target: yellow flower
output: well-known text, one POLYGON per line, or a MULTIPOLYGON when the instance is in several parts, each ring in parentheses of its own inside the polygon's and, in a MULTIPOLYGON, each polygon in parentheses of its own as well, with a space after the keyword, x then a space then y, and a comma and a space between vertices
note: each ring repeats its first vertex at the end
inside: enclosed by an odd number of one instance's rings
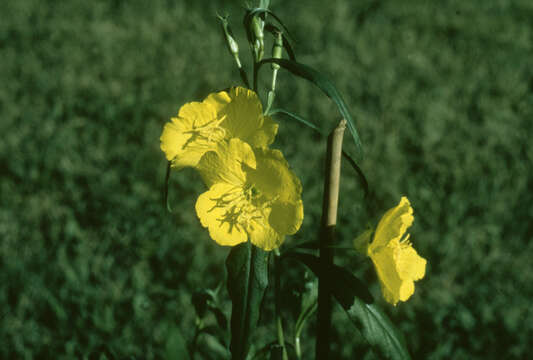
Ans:
POLYGON ((366 249, 366 254, 371 258, 376 269, 381 286, 382 293, 386 301, 394 305, 401 301, 407 301, 414 292, 414 281, 423 278, 425 274, 426 260, 418 255, 409 240, 409 235, 404 236, 408 227, 410 227, 414 219, 412 207, 406 197, 402 197, 400 203, 395 207, 387 211, 378 224, 372 243, 368 244, 370 235, 368 231, 354 240, 356 248, 362 250, 366 249))
POLYGON ((160 138, 162 150, 173 167, 180 168, 188 166, 195 167, 206 152, 214 150, 219 142, 233 138, 239 138, 254 147, 264 148, 272 143, 277 132, 278 126, 270 117, 263 115, 261 103, 255 92, 241 87, 236 87, 229 90, 211 94, 201 102, 190 102, 181 107, 177 117, 171 118, 172 122, 166 124, 160 138))
POLYGON ((202 225, 209 229, 210 237, 221 245, 233 246, 249 240, 255 245, 267 251, 280 247, 286 234, 294 234, 299 228, 303 219, 303 204, 301 198, 301 182, 289 168, 287 163, 280 151, 263 148, 254 148, 239 139, 234 138, 227 142, 220 143, 217 150, 205 154, 198 164, 198 169, 209 190, 200 195, 196 203, 196 211, 202 225))

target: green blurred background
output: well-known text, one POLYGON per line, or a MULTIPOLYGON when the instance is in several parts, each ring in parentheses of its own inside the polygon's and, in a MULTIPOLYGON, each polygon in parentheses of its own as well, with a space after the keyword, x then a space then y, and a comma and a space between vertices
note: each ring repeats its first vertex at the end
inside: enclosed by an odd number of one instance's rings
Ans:
MULTIPOLYGON (((243 9, 238 1, 74 1, 10 0, 0 2, 0 308, 0 359, 98 358, 102 352, 120 359, 163 359, 168 338, 175 327, 189 340, 193 337, 194 313, 190 300, 192 292, 203 287, 215 287, 224 280, 224 261, 229 249, 217 246, 198 222, 194 210, 195 199, 204 189, 195 173, 189 169, 172 175, 171 188, 172 215, 161 204, 166 162, 158 144, 164 123, 187 101, 200 100, 211 92, 241 83, 225 46, 215 14, 226 10, 241 46, 242 59, 249 68, 248 48, 241 28, 243 9)), ((351 251, 337 251, 337 259, 372 285, 371 290, 404 334, 414 359, 527 359, 533 337, 533 241, 533 152, 531 145, 533 106, 533 3, 528 0, 457 1, 387 0, 272 2, 271 7, 291 30, 297 59, 328 74, 345 98, 356 121, 365 150, 364 169, 375 197, 371 205, 378 216, 407 194, 415 210, 415 222, 411 230, 413 245, 428 261, 426 277, 417 283, 413 298, 395 308, 382 302, 371 263, 351 251)), ((285 243, 315 239, 321 204, 324 139, 291 120, 279 118, 280 128, 274 147, 281 149, 303 183, 305 218, 301 231, 285 243)), ((340 117, 335 107, 313 86, 281 70, 277 104, 329 129, 340 117)), ((372 218, 362 201, 362 190, 352 169, 344 165, 340 209, 340 245, 347 246, 372 218)), ((374 358, 340 309, 335 309, 333 359, 374 358)), ((268 296, 257 336, 257 344, 275 339, 271 319, 271 300, 268 296)), ((285 265, 285 288, 295 285, 303 270, 293 263, 285 265)), ((303 339, 304 358, 312 358, 315 325, 311 321, 303 339)), ((294 318, 289 305, 285 310, 286 332, 290 335, 294 318)), ((202 345, 206 358, 217 358, 207 338, 202 345)), ((227 315, 230 306, 225 289, 220 294, 227 315)), ((265 68, 262 73, 266 85, 271 70, 265 68)), ((296 301, 288 288, 287 304, 296 301)))

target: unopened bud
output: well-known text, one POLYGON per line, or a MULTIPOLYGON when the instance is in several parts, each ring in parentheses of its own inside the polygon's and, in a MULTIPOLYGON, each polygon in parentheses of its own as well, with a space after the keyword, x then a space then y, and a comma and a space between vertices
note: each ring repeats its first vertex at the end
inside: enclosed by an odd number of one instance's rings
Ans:
POLYGON ((229 27, 227 19, 227 16, 224 17, 219 15, 218 16, 221 22, 226 40, 226 42, 228 49, 233 56, 237 64, 238 68, 241 68, 241 65, 239 57, 239 48, 237 43, 232 35, 232 33, 229 27))
POLYGON ((256 53, 257 60, 261 60, 264 52, 264 31, 263 33, 264 22, 258 17, 254 15, 251 22, 251 26, 254 37, 254 49, 256 53))
MULTIPOLYGON (((277 32, 275 36, 275 39, 272 51, 272 57, 275 59, 282 59, 283 41, 282 32, 277 32)), ((281 67, 277 64, 272 62, 272 69, 275 70, 279 69, 281 67)))

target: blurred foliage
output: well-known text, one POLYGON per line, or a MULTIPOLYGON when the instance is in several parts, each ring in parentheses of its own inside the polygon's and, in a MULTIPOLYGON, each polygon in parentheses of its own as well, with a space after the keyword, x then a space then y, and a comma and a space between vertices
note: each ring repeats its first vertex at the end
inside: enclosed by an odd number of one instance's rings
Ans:
MULTIPOLYGON (((226 9, 243 54, 247 48, 240 26, 243 11, 238 2, 206 1, 79 1, 8 0, 0 2, 0 181, 0 358, 87 358, 165 358, 171 334, 180 333, 189 341, 194 333, 194 314, 191 296, 198 288, 214 288, 224 280, 224 261, 229 249, 217 246, 199 224, 193 206, 203 188, 195 172, 187 170, 172 175, 171 200, 175 213, 166 212, 161 195, 166 163, 158 145, 163 125, 186 102, 239 83, 239 75, 226 51, 215 13, 226 9)), ((384 307, 403 333, 415 359, 526 359, 533 334, 532 312, 533 284, 533 151, 531 146, 533 107, 533 4, 530 0, 450 1, 337 0, 327 5, 321 0, 272 3, 271 7, 290 28, 298 60, 328 73, 347 101, 361 136, 366 155, 362 165, 375 197, 366 209, 354 171, 345 165, 341 186, 340 245, 346 246, 374 218, 407 194, 416 212, 411 234, 415 248, 429 261, 426 278, 417 283, 416 293, 408 303, 384 307)), ((305 220, 301 231, 286 243, 315 239, 321 204, 324 139, 295 122, 281 118, 277 142, 304 185, 305 220)), ((283 69, 278 76, 277 107, 283 107, 317 123, 339 117, 333 104, 304 80, 293 81, 283 69)), ((336 309, 333 351, 336 358, 373 358, 340 309, 336 309)), ((284 266, 287 297, 286 319, 288 335, 295 320, 290 310, 300 302, 293 292, 304 270, 289 261, 284 266)), ((379 291, 371 264, 354 253, 337 251, 338 263, 347 265, 379 291)), ((258 334, 258 346, 276 339, 272 325, 271 297, 268 293, 258 334)), ((304 354, 313 352, 314 320, 302 336, 304 354)), ((203 349, 218 347, 209 336, 203 337, 203 349)), ((224 289, 225 310, 229 314, 229 303, 224 289)), ((249 56, 241 57, 249 70, 249 56)), ((264 71, 264 90, 269 71, 264 71)))

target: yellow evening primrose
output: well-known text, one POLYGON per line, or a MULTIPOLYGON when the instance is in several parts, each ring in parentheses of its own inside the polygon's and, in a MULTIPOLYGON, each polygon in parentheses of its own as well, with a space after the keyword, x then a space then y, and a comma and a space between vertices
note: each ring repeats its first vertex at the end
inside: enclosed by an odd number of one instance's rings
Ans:
POLYGON ((239 138, 253 147, 264 148, 273 142, 279 126, 268 116, 262 114, 262 105, 256 93, 251 90, 240 87, 233 87, 228 92, 224 91, 211 94, 201 102, 191 102, 184 105, 180 108, 178 116, 171 119, 172 121, 166 124, 160 138, 162 150, 173 167, 182 168, 187 166, 195 167, 206 152, 214 150, 221 141, 233 138, 239 138))
POLYGON ((264 148, 253 148, 248 144, 234 137, 230 141, 220 143, 217 151, 208 152, 202 158, 197 167, 209 190, 200 195, 196 203, 196 211, 202 225, 207 228, 212 239, 221 245, 233 246, 248 241, 267 251, 275 249, 281 245, 285 236, 297 232, 303 220, 303 204, 301 198, 301 183, 294 173, 290 170, 286 161, 280 151, 264 148))
POLYGON ((388 302, 395 305, 400 301, 407 301, 414 292, 414 281, 421 279, 425 274, 426 260, 418 255, 409 240, 409 234, 405 235, 407 229, 414 222, 413 210, 407 198, 402 196, 399 205, 387 211, 378 224, 372 242, 368 244, 370 236, 367 231, 354 240, 354 244, 358 250, 366 250, 366 254, 371 258, 376 269, 384 298, 388 302))

